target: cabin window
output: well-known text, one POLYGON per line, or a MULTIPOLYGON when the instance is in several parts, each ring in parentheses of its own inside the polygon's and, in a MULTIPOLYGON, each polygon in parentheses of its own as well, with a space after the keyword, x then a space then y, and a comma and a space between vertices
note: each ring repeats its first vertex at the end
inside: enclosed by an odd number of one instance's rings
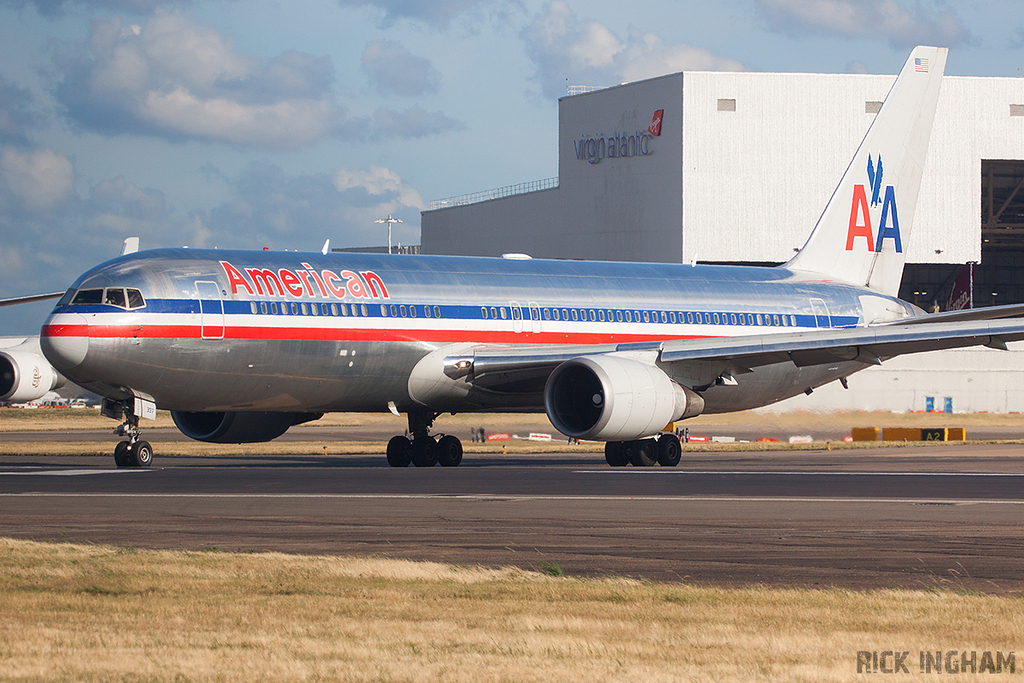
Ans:
MULTIPOLYGON (((431 310, 429 305, 425 305, 424 307, 424 311, 425 317, 431 317, 431 310)), ((494 309, 492 307, 492 317, 494 317, 493 313, 494 309)))
POLYGON ((487 307, 481 307, 481 318, 483 319, 487 319, 488 317, 487 307))
POLYGON ((632 322, 632 315, 631 311, 627 310, 624 312, 625 320, 628 323, 632 322))
POLYGON ((513 320, 520 320, 522 316, 521 315, 521 308, 516 306, 511 307, 512 316, 513 320))
POLYGON ((441 312, 440 307, 435 305, 436 306, 433 306, 434 317, 439 318, 441 317, 441 312))
POLYGON ((623 314, 621 310, 616 310, 615 313, 615 318, 616 322, 622 322, 623 320, 623 314))
POLYGON ((417 317, 416 308, 416 306, 412 305, 409 306, 410 317, 415 318, 417 317))
POLYGON ((596 321, 597 317, 596 316, 596 312, 594 309, 590 309, 588 313, 589 319, 591 322, 596 321))
POLYGON ((791 325, 793 326, 797 326, 797 320, 795 315, 791 315, 791 325))
POLYGON ((504 320, 508 318, 508 314, 506 308, 501 306, 499 310, 501 319, 504 320))
POLYGON ((670 311, 672 312, 669 312, 669 319, 670 323, 676 323, 676 314, 674 311, 670 311))
POLYGON ((267 302, 263 301, 261 302, 260 303, 260 310, 261 314, 267 314, 268 310, 267 302))
POLYGON ((782 315, 781 321, 783 326, 788 326, 789 322, 788 317, 787 315, 782 315))
POLYGON ((774 313, 773 318, 773 326, 779 326, 780 324, 779 315, 774 313))
POLYGON ((395 304, 391 304, 390 307, 390 314, 393 318, 397 316, 397 307, 395 304))
POLYGON ((731 313, 730 316, 730 320, 731 324, 736 325, 737 323, 737 317, 735 313, 731 313))
POLYGON ((322 304, 321 305, 321 309, 322 315, 326 316, 330 315, 329 310, 328 304, 324 303, 322 304))
POLYGON ((307 303, 303 302, 301 304, 301 314, 305 316, 309 314, 308 307, 307 303))
POLYGON ((331 315, 334 316, 338 316, 339 314, 338 305, 336 304, 331 304, 331 315))
POLYGON ((715 312, 713 315, 714 324, 720 324, 720 318, 719 313, 715 312))
POLYGON ((578 313, 577 309, 571 309, 571 316, 573 321, 578 321, 578 313))
POLYGON ((602 310, 598 310, 598 318, 600 322, 604 322, 606 318, 605 317, 605 312, 602 308, 602 310))
POLYGON ((257 314, 258 312, 258 307, 256 302, 251 300, 250 305, 250 309, 252 314, 257 314))
POLYGON ((559 311, 558 309, 552 309, 552 319, 556 321, 560 320, 560 316, 559 311))
POLYGON ((319 308, 317 304, 315 303, 311 303, 310 306, 310 313, 316 317, 319 313, 319 308))
POLYGON ((400 305, 399 308, 399 312, 401 317, 403 318, 407 317, 407 309, 405 305, 400 305))
POLYGON ((366 304, 361 304, 361 315, 365 317, 369 315, 368 310, 368 308, 366 304))
POLYGON ((551 314, 551 309, 546 308, 544 309, 543 310, 544 320, 550 321, 552 319, 551 314))

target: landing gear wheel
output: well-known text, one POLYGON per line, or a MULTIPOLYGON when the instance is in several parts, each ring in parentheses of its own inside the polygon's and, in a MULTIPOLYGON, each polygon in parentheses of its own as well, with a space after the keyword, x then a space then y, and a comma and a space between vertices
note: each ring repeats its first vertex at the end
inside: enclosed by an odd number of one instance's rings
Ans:
POLYGON ((623 467, 629 464, 630 459, 623 442, 605 442, 605 454, 606 462, 612 467, 623 467))
POLYGON ((149 467, 153 459, 153 451, 149 442, 139 440, 133 445, 129 445, 128 452, 133 466, 138 467, 149 467))
POLYGON ((443 467, 456 467, 461 463, 463 456, 463 448, 461 442, 457 437, 450 435, 445 435, 437 442, 438 462, 443 467))
POLYGON ((649 438, 637 441, 629 442, 630 461, 634 467, 650 467, 657 463, 657 458, 655 454, 655 442, 649 438))
POLYGON ((116 467, 120 468, 124 468, 132 466, 131 460, 128 454, 129 441, 122 441, 117 443, 114 450, 114 458, 116 467))
POLYGON ((411 455, 412 463, 417 467, 432 467, 438 463, 438 443, 432 438, 428 436, 413 440, 412 444, 411 455))
POLYGON ((681 459, 681 446, 679 438, 675 434, 665 433, 658 438, 656 450, 658 463, 662 466, 667 467, 674 467, 678 465, 681 459))
POLYGON ((411 462, 412 442, 404 436, 396 436, 388 441, 386 452, 387 461, 390 466, 401 468, 408 467, 411 462))

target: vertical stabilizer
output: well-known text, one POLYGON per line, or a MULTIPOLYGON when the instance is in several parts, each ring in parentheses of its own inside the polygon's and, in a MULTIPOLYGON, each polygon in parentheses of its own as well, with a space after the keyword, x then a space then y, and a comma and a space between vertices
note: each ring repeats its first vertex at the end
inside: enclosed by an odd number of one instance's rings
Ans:
POLYGON ((922 178, 923 169, 948 49, 919 46, 913 50, 804 247, 785 267, 795 270, 816 272, 828 277, 866 286, 893 296, 898 293, 922 178))

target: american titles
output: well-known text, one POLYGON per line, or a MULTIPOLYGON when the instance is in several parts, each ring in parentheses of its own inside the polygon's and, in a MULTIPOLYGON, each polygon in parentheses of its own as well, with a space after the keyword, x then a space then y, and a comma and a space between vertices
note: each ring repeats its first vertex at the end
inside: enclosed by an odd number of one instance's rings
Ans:
POLYGON ((233 295, 243 291, 252 296, 256 295, 301 297, 305 296, 340 299, 347 298, 366 299, 389 298, 388 290, 382 278, 373 271, 363 271, 341 270, 337 272, 326 269, 317 270, 308 263, 301 263, 302 269, 291 270, 284 268, 276 269, 245 267, 239 268, 226 261, 220 261, 233 295))

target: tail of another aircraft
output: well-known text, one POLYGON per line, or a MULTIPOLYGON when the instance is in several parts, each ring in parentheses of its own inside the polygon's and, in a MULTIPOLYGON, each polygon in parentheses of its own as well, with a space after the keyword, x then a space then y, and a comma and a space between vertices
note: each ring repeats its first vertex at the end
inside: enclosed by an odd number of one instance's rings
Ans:
POLYGON ((913 50, 804 247, 785 267, 795 270, 809 271, 864 286, 891 295, 898 293, 922 178, 922 174, 948 49, 919 46, 913 50))

